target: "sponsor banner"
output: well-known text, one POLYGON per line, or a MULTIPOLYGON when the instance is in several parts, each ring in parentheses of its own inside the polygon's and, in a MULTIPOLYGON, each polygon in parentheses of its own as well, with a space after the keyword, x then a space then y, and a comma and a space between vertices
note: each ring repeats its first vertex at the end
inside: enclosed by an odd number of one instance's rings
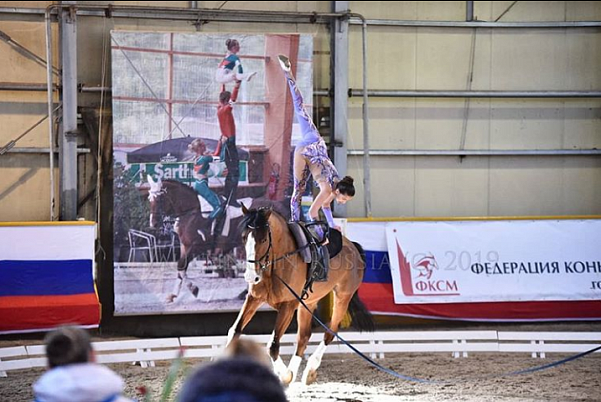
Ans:
MULTIPOLYGON (((145 183, 146 177, 142 172, 152 176, 156 180, 172 179, 184 183, 191 185, 195 182, 194 171, 194 162, 182 162, 162 163, 135 163, 129 165, 130 173, 133 178, 136 185, 140 185, 145 183)), ((216 161, 209 164, 209 185, 222 185, 226 178, 227 172, 225 162, 216 161)), ((240 172, 239 185, 248 185, 248 161, 239 161, 239 170, 240 172)))
MULTIPOLYGON (((393 287, 392 270, 398 271, 398 265, 395 269, 387 249, 386 227, 397 223, 379 222, 347 222, 347 234, 349 238, 362 244, 366 252, 366 269, 363 282, 358 293, 366 306, 373 314, 451 320, 492 321, 539 321, 592 320, 601 319, 601 296, 595 300, 569 301, 513 301, 459 302, 449 303, 434 297, 428 297, 426 303, 396 303, 393 287)), ((438 224, 446 222, 435 222, 438 224)))
POLYGON ((550 220, 528 221, 511 221, 401 222, 389 223, 386 227, 387 242, 396 303, 446 303, 500 301, 595 300, 601 298, 601 250, 593 239, 601 239, 601 220, 550 220))
POLYGON ((100 308, 94 286, 93 267, 95 232, 95 225, 36 225, 15 226, 0 226, 0 236, 4 241, 0 241, 0 333, 20 332, 42 330, 64 324, 76 324, 90 326, 97 326, 100 319, 100 308))

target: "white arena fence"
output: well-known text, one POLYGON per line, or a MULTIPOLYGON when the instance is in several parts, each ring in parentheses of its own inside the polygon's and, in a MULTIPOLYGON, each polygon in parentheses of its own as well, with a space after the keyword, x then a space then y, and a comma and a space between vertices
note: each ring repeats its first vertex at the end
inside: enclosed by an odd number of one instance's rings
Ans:
MULTIPOLYGON (((372 333, 343 332, 339 335, 361 352, 373 358, 385 359, 385 353, 402 353, 406 352, 419 353, 451 353, 453 357, 468 357, 469 352, 479 352, 530 353, 533 358, 545 358, 547 353, 581 353, 601 345, 601 332, 517 332, 495 331, 385 331, 372 333)), ((227 336, 204 336, 200 337, 189 337, 92 342, 99 363, 121 363, 125 362, 138 363, 143 367, 153 367, 158 360, 172 360, 177 358, 183 348, 183 358, 211 358, 220 355, 227 341, 227 336)), ((6 377, 8 371, 46 366, 44 345, 32 345, 0 348, 0 376, 6 377)), ((281 355, 293 355, 295 348, 296 334, 287 334, 282 337, 280 351, 281 355)), ((325 352, 329 354, 343 354, 354 353, 350 348, 335 339, 325 352)), ((314 333, 311 337, 305 355, 311 354, 323 339, 323 333, 314 333)), ((262 344, 269 344, 272 335, 242 335, 247 339, 251 339, 262 344)))

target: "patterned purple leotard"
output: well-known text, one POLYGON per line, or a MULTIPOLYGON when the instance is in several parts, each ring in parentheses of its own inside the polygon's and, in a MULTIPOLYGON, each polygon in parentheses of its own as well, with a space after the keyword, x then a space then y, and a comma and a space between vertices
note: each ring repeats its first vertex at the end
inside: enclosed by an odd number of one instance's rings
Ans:
POLYGON ((301 210, 301 199, 306 186, 309 174, 313 175, 314 180, 319 183, 326 182, 334 189, 337 182, 340 180, 336 169, 327 153, 327 148, 325 142, 319 133, 314 123, 305 108, 302 96, 294 80, 289 73, 285 73, 288 84, 293 98, 293 102, 298 120, 301 130, 302 137, 295 150, 294 161, 294 188, 291 200, 291 218, 296 221, 300 220, 301 210))

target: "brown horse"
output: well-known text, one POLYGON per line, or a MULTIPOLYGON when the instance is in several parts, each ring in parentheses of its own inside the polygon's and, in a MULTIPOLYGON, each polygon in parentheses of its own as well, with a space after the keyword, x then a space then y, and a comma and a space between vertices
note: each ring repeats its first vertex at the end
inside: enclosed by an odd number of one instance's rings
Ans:
MULTIPOLYGON (((183 283, 187 282, 188 289, 197 297, 199 288, 187 279, 187 269, 190 262, 196 257, 206 256, 210 253, 216 254, 220 257, 234 252, 235 248, 242 245, 239 229, 242 216, 231 219, 229 232, 226 236, 212 233, 214 221, 208 218, 208 212, 201 211, 198 195, 194 189, 187 185, 178 181, 169 179, 155 181, 148 174, 150 210, 150 227, 158 227, 161 219, 166 216, 177 218, 175 229, 180 241, 180 258, 177 263, 178 277, 172 293, 167 296, 167 302, 173 302, 179 295, 183 283)), ((251 206, 262 206, 266 203, 263 199, 254 199, 251 206)))
MULTIPOLYGON (((276 322, 269 350, 276 372, 285 384, 295 381, 311 332, 312 313, 316 308, 318 301, 334 290, 334 305, 330 328, 336 332, 348 308, 355 326, 362 330, 373 330, 373 320, 356 293, 363 279, 365 266, 363 250, 359 244, 353 243, 344 237, 341 253, 330 260, 330 268, 327 282, 314 282, 313 291, 305 302, 311 312, 299 306, 299 301, 281 281, 285 281, 296 293, 300 295, 307 276, 307 266, 298 253, 294 237, 288 228, 286 220, 279 214, 268 209, 244 209, 243 234, 247 258, 245 278, 249 285, 249 292, 237 319, 229 331, 228 342, 240 335, 257 310, 265 302, 278 311, 276 322), (280 339, 288 327, 297 308, 297 348, 287 368, 283 362, 279 353, 280 339)), ((308 360, 301 380, 308 385, 316 380, 316 373, 327 345, 331 343, 335 336, 326 331, 323 341, 308 360)))

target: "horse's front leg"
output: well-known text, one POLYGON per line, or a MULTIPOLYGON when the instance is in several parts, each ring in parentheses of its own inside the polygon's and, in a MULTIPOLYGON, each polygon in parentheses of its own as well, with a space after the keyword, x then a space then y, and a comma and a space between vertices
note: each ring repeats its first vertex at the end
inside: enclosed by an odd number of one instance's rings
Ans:
POLYGON ((310 311, 301 306, 299 308, 297 312, 297 324, 298 328, 297 337, 297 343, 295 353, 291 359, 287 370, 292 374, 292 382, 296 381, 297 374, 310 338, 312 330, 311 328, 312 314, 315 310, 318 304, 315 303, 307 305, 310 311))
POLYGON ((172 303, 179 295, 183 283, 186 279, 187 278, 186 271, 184 270, 182 271, 178 269, 177 272, 177 278, 171 293, 167 295, 166 299, 166 303, 172 303))
POLYGON ((179 295, 183 284, 188 281, 187 286, 191 293, 198 298, 199 288, 190 281, 187 276, 187 270, 191 257, 190 253, 185 253, 184 248, 182 248, 182 256, 179 260, 177 264, 177 278, 172 291, 167 297, 166 300, 167 303, 172 303, 179 295))
POLYGON ((232 340, 240 335, 245 327, 250 321, 256 312, 259 307, 263 304, 263 300, 252 296, 250 291, 246 297, 245 301, 234 324, 230 328, 228 332, 228 336, 227 340, 226 347, 230 344, 232 340))
MULTIPOLYGON (((173 289, 171 293, 167 295, 166 300, 165 298, 166 303, 172 303, 179 295, 183 283, 186 275, 187 264, 187 260, 184 258, 186 254, 186 248, 184 244, 180 244, 180 252, 181 256, 177 263, 177 277, 173 289)), ((178 231, 178 236, 181 236, 179 232, 178 231)))
POLYGON ((278 305, 278 312, 271 343, 269 347, 269 353, 274 365, 274 370, 284 384, 289 384, 293 379, 293 374, 284 363, 279 353, 280 345, 280 340, 283 335, 290 324, 294 313, 299 303, 295 300, 293 301, 285 302, 278 305))

